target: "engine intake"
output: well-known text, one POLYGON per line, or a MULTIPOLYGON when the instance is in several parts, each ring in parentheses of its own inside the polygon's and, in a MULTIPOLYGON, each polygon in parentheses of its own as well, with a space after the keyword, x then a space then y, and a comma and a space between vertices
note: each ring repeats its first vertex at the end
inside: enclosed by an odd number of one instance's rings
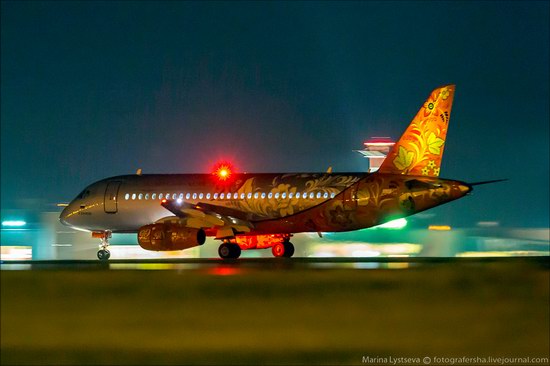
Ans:
POLYGON ((206 235, 203 229, 190 228, 179 224, 171 223, 157 223, 141 227, 138 232, 138 244, 144 249, 154 251, 169 251, 186 249, 204 244, 206 239, 206 235))

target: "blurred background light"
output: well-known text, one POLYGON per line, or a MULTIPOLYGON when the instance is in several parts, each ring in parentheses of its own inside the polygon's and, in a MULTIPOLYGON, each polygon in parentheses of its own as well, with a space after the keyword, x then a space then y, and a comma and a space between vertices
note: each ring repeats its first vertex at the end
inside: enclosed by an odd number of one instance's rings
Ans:
POLYGON ((393 220, 383 224, 374 227, 376 228, 395 229, 402 229, 407 226, 407 221, 404 217, 399 219, 393 220))
POLYGON ((22 227, 26 225, 26 222, 22 220, 4 220, 6 221, 2 221, 2 226, 5 227, 22 227))

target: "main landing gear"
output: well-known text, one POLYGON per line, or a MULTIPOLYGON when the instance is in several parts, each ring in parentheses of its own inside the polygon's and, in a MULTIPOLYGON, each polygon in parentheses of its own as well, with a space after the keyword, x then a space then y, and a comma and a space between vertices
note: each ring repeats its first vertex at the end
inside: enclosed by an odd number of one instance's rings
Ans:
POLYGON ((107 261, 110 257, 110 251, 108 250, 109 244, 109 238, 111 238, 111 233, 110 231, 106 231, 104 232, 93 232, 92 235, 93 237, 102 239, 101 240, 101 244, 99 246, 99 251, 97 252, 97 256, 100 261, 107 261))
POLYGON ((241 249, 239 245, 235 243, 231 243, 230 241, 224 241, 225 242, 220 245, 218 252, 219 256, 223 259, 234 259, 238 258, 241 254, 241 249))
MULTIPOLYGON (((223 259, 237 259, 241 254, 242 250, 239 244, 228 239, 226 239, 219 247, 218 252, 219 256, 223 259)), ((278 242, 271 246, 272 253, 274 257, 284 257, 288 258, 292 257, 295 252, 294 246, 287 238, 286 240, 278 242)), ((245 245, 244 249, 263 249, 258 247, 247 248, 245 245)))

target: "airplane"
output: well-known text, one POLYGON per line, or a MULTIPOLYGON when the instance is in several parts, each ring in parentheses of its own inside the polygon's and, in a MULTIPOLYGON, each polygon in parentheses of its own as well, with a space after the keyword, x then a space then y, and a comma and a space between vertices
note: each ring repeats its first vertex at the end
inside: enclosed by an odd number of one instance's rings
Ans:
POLYGON ((314 233, 351 231, 379 225, 391 220, 412 215, 460 198, 472 191, 474 185, 496 182, 501 180, 473 183, 439 178, 440 168, 456 85, 446 85, 434 89, 376 172, 333 173, 331 168, 325 173, 267 173, 255 174, 234 172, 230 164, 220 164, 212 174, 142 174, 140 169, 133 175, 124 175, 107 178, 87 186, 61 213, 60 220, 64 225, 91 232, 92 236, 102 240, 97 254, 99 260, 105 261, 110 258, 109 243, 112 233, 137 233, 138 244, 144 249, 154 251, 182 250, 204 244, 207 236, 222 241, 217 252, 222 259, 237 259, 246 250, 271 248, 274 257, 292 257, 295 249, 289 239, 296 233, 310 232, 314 233))

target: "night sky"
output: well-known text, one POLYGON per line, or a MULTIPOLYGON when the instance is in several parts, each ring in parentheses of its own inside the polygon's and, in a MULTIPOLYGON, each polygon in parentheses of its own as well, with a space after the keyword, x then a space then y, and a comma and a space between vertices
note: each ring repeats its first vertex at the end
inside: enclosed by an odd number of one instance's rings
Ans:
POLYGON ((433 88, 450 82, 457 85, 441 176, 470 182, 509 177, 508 182, 476 187, 474 195, 433 210, 433 224, 473 225, 478 221, 498 221, 504 226, 549 227, 549 2, 455 2, 219 2, 40 2, 1 2, 1 204, 3 210, 27 207, 30 202, 42 211, 54 207, 56 202, 67 202, 89 183, 112 175, 131 174, 141 167, 144 173, 184 173, 207 172, 218 159, 228 159, 245 172, 300 172, 325 171, 330 164, 337 171, 366 171, 366 160, 351 150, 361 148, 363 141, 372 136, 399 137, 433 88))

